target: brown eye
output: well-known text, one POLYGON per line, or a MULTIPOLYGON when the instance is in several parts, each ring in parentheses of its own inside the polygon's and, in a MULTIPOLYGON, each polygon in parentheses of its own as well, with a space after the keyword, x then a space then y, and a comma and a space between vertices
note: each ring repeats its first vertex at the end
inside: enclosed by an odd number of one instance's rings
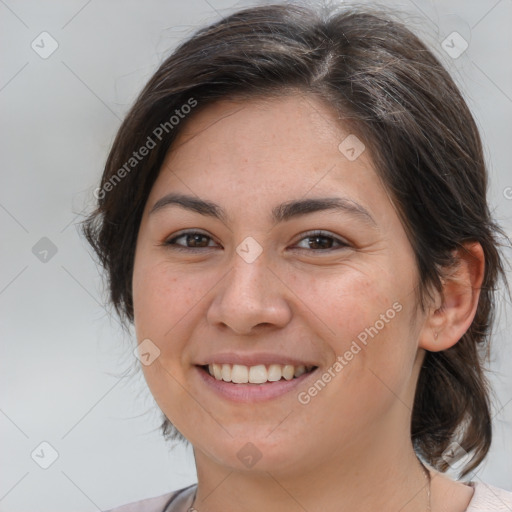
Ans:
POLYGON ((332 250, 334 249, 348 247, 349 244, 341 239, 329 233, 321 231, 313 231, 305 234, 297 246, 302 249, 311 249, 315 251, 322 250, 332 250), (301 247, 298 245, 304 241, 306 241, 306 246, 301 247))
POLYGON ((213 239, 209 236, 203 233, 195 231, 190 231, 182 233, 168 240, 165 243, 166 246, 175 246, 176 248, 191 249, 212 247, 209 242, 213 242, 213 239), (179 244, 178 241, 182 241, 179 244))

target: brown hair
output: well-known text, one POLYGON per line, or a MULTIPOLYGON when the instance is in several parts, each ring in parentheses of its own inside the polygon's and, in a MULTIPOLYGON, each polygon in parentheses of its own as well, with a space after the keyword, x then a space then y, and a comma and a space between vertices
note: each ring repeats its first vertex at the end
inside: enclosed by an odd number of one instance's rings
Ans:
MULTIPOLYGON (((485 254, 485 274, 477 311, 471 327, 453 347, 441 352, 427 352, 418 381, 412 417, 411 436, 416 452, 434 467, 444 472, 449 467, 442 454, 454 439, 473 457, 461 473, 465 475, 478 466, 485 456, 491 444, 491 423, 488 385, 483 372, 481 347, 487 347, 494 313, 494 290, 500 275, 505 279, 497 236, 506 236, 492 219, 486 202, 487 176, 480 137, 472 115, 452 79, 434 55, 405 26, 388 15, 359 8, 332 8, 317 10, 295 5, 271 5, 241 10, 196 33, 169 56, 151 78, 122 123, 108 157, 99 191, 97 208, 83 224, 83 232, 97 254, 108 276, 110 299, 120 317, 133 322, 132 281, 135 246, 143 208, 165 156, 182 125, 199 110, 221 98, 265 96, 296 90, 317 96, 338 112, 370 149, 377 170, 395 202, 416 257, 419 272, 418 305, 422 308, 434 287, 442 292, 441 273, 455 264, 452 251, 468 241, 479 241, 485 254), (153 145, 143 158, 132 161, 134 151, 148 146, 153 145)), ((164 416, 162 430, 165 436, 183 438, 164 416)))

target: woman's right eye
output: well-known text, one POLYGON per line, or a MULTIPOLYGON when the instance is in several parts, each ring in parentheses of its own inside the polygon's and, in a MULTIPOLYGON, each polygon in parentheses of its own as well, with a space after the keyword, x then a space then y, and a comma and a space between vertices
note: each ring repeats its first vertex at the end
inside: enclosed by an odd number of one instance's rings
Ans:
POLYGON ((165 241, 163 245, 185 250, 190 249, 207 248, 215 245, 210 245, 209 246, 210 242, 215 243, 211 237, 201 232, 195 231, 186 231, 188 232, 183 232, 179 235, 165 241), (183 242, 179 243, 180 239, 183 242))

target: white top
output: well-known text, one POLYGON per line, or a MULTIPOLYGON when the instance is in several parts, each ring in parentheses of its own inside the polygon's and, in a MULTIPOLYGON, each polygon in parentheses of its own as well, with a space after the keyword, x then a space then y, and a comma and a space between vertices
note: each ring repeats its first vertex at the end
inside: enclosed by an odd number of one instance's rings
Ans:
MULTIPOLYGON (((197 483, 188 487, 156 497, 146 499, 111 509, 104 512, 186 512, 193 502, 197 486, 197 483)), ((467 485, 474 487, 474 493, 466 512, 512 512, 512 492, 504 490, 482 482, 469 482, 467 485)))
POLYGON ((492 512, 497 511, 512 512, 512 492, 507 491, 482 482, 473 482, 469 483, 474 487, 475 490, 466 512, 492 512))

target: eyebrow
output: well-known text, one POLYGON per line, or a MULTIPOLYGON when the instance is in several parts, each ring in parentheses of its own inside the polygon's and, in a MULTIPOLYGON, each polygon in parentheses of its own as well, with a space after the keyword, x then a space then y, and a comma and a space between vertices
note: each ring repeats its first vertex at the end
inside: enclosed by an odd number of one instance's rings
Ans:
MULTIPOLYGON (((365 222, 375 227, 377 226, 376 222, 367 209, 357 202, 351 199, 342 197, 327 197, 325 198, 311 198, 288 201, 277 206, 272 209, 271 222, 275 224, 308 214, 321 211, 333 211, 348 214, 365 222)), ((196 212, 202 215, 213 217, 225 223, 228 221, 228 216, 225 210, 219 205, 211 201, 197 198, 198 197, 175 193, 170 193, 158 200, 151 209, 149 213, 150 215, 169 206, 175 205, 188 210, 196 212)))

